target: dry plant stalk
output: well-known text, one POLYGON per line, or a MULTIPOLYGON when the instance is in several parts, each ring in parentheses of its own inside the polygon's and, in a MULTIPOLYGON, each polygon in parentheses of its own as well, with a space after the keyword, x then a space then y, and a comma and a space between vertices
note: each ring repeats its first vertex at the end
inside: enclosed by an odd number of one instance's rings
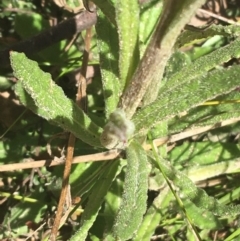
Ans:
MULTIPOLYGON (((71 168, 73 160, 74 152, 74 147, 76 138, 71 132, 69 138, 68 142, 67 153, 64 171, 63 176, 62 187, 60 197, 54 222, 51 232, 49 240, 54 241, 56 240, 58 230, 60 225, 64 207, 66 202, 67 193, 69 185, 69 177, 71 172, 71 168)), ((86 92, 86 75, 89 57, 90 46, 91 38, 91 28, 90 28, 86 30, 85 43, 85 47, 84 51, 82 64, 80 72, 80 78, 78 81, 78 89, 76 99, 76 104, 86 112, 87 111, 86 92)))
MULTIPOLYGON (((203 127, 199 127, 194 129, 187 130, 183 132, 169 136, 166 136, 155 140, 156 146, 160 146, 169 143, 173 143, 177 141, 197 135, 214 129, 233 124, 240 121, 240 118, 234 118, 232 119, 226 120, 216 124, 203 127)), ((47 166, 51 166, 64 165, 65 161, 58 158, 56 156, 54 160, 49 160, 32 161, 21 163, 9 164, 0 166, 0 172, 13 171, 19 169, 29 169, 42 167, 47 166)), ((107 161, 112 160, 119 157, 122 151, 123 150, 114 149, 105 152, 87 155, 74 157, 72 163, 73 164, 88 162, 107 161)), ((146 150, 150 150, 153 146, 150 144, 144 144, 143 147, 146 150)))

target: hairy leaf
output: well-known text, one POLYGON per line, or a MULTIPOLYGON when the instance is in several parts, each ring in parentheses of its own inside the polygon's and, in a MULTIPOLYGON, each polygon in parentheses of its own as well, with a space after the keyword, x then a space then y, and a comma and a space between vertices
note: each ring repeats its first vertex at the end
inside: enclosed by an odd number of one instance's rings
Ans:
POLYGON ((152 204, 148 209, 140 226, 133 240, 136 241, 140 241, 151 240, 152 236, 154 233, 157 227, 168 210, 167 207, 169 206, 169 202, 171 201, 173 196, 172 195, 167 186, 166 188, 164 188, 154 200, 152 204))
POLYGON ((163 5, 163 1, 160 2, 156 1, 149 1, 151 2, 146 2, 145 4, 141 6, 139 33, 140 54, 141 58, 142 57, 151 37, 153 33, 154 28, 156 25, 158 21, 160 13, 161 13, 163 5))
POLYGON ((211 104, 211 101, 206 103, 191 110, 185 115, 181 117, 177 117, 170 121, 169 126, 169 132, 171 133, 180 131, 187 128, 193 128, 205 126, 210 125, 215 125, 225 120, 233 119, 234 118, 238 118, 240 114, 240 107, 239 102, 240 94, 238 90, 236 90, 228 94, 217 97, 216 100, 212 100, 217 104, 211 104))
POLYGON ((121 100, 119 102, 118 107, 123 109, 125 112, 127 117, 131 119, 136 110, 143 98, 148 88, 148 93, 144 99, 144 103, 147 104, 153 101, 157 96, 165 66, 172 52, 172 48, 178 35, 190 17, 195 11, 204 1, 202 0, 194 1, 190 0, 180 1, 168 0, 170 1, 164 1, 164 5, 162 15, 159 21, 149 44, 134 74, 130 83, 123 93, 121 100), (184 18, 180 17, 184 15, 184 18))
POLYGON ((155 73, 150 73, 150 75, 153 75, 152 80, 144 97, 143 102, 145 106, 150 103, 156 99, 160 88, 162 78, 166 64, 172 53, 175 42, 178 36, 184 27, 188 22, 191 18, 197 9, 203 4, 204 4, 205 0, 184 0, 180 1, 168 0, 169 1, 164 1, 165 7, 163 7, 163 14, 162 18, 164 27, 161 38, 159 42, 159 48, 155 54, 158 58, 155 69, 155 73))
POLYGON ((36 62, 29 59, 23 53, 11 52, 11 64, 14 71, 14 75, 18 78, 19 81, 16 88, 16 92, 23 104, 37 114, 68 131, 72 132, 77 137, 83 141, 93 146, 101 147, 99 138, 101 129, 91 121, 89 117, 71 100, 66 97, 62 89, 55 84, 52 80, 50 74, 43 72, 38 66, 36 62))
POLYGON ((116 218, 113 230, 114 235, 117 240, 126 240, 130 239, 137 230, 142 221, 143 215, 146 210, 147 195, 148 185, 148 174, 147 157, 145 152, 140 145, 136 141, 132 141, 130 145, 127 149, 127 162, 128 162, 125 180, 124 187, 124 191, 120 208, 116 218))
MULTIPOLYGON (((182 81, 178 84, 171 86, 163 92, 163 91, 159 94, 158 99, 150 105, 146 107, 141 110, 134 116, 133 120, 135 124, 136 130, 140 131, 145 130, 146 126, 148 128, 152 127, 161 121, 169 119, 184 111, 187 111, 192 108, 221 94, 230 92, 239 85, 238 77, 240 73, 240 66, 234 66, 227 69, 215 70, 196 79, 191 79, 187 81, 182 81)), ((165 89, 166 84, 163 88, 165 89)))
POLYGON ((100 11, 98 21, 96 26, 96 30, 98 37, 98 43, 100 58, 100 64, 102 80, 103 93, 105 102, 105 112, 107 117, 116 109, 119 98, 121 94, 121 85, 119 77, 118 61, 119 57, 119 45, 117 31, 116 29, 100 11))
POLYGON ((119 41, 120 47, 119 66, 121 82, 122 89, 127 85, 130 80, 139 60, 138 36, 139 22, 139 5, 137 0, 116 0, 116 18, 118 30, 119 41))
POLYGON ((174 88, 179 85, 186 83, 192 79, 197 78, 203 75, 208 71, 212 70, 214 68, 218 65, 222 64, 229 61, 231 59, 240 57, 240 40, 236 39, 235 41, 224 47, 218 49, 209 54, 198 59, 191 64, 187 65, 186 67, 181 69, 178 73, 174 74, 160 90, 159 95, 163 93, 169 92, 174 88))
POLYGON ((187 45, 191 45, 195 43, 196 42, 202 41, 216 35, 220 35, 228 37, 228 36, 237 38, 240 34, 240 26, 234 25, 223 26, 221 25, 214 25, 214 24, 210 26, 207 29, 203 30, 195 28, 194 27, 192 31, 190 30, 192 29, 184 31, 178 38, 175 44, 175 46, 178 48, 187 45))
POLYGON ((96 4, 96 5, 107 18, 111 23, 115 25, 116 24, 115 17, 115 6, 114 8, 113 4, 111 0, 92 0, 93 3, 96 4))
POLYGON ((97 217, 99 210, 100 209, 105 196, 113 181, 117 173, 119 163, 118 161, 114 161, 108 165, 105 171, 105 172, 94 186, 91 195, 89 196, 89 200, 84 210, 81 220, 81 226, 79 230, 72 236, 70 240, 73 241, 85 240, 87 237, 89 230, 92 226, 97 217))
POLYGON ((213 197, 209 196, 208 195, 204 190, 199 188, 183 173, 179 171, 178 171, 171 165, 163 159, 161 157, 161 160, 158 160, 158 164, 169 180, 171 180, 176 187, 178 187, 178 191, 179 197, 183 200, 183 204, 185 199, 187 202, 191 202, 197 207, 203 210, 205 210, 217 216, 235 216, 239 214, 240 212, 240 205, 233 206, 229 206, 223 205, 222 204, 218 202, 218 200, 213 197))

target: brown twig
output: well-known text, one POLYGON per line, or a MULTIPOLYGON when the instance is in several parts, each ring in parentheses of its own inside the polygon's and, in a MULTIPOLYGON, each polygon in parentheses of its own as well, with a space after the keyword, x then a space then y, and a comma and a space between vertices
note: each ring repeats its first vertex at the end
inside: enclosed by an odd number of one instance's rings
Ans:
POLYGON ((68 142, 67 153, 64 171, 63 176, 62 187, 60 196, 59 200, 56 214, 51 232, 49 240, 54 241, 56 240, 57 234, 61 219, 65 203, 66 199, 69 182, 69 178, 71 170, 71 168, 73 157, 75 141, 75 137, 71 132, 69 138, 68 142))
POLYGON ((238 25, 240 25, 239 23, 230 19, 228 19, 224 17, 214 13, 206 10, 204 9, 198 9, 199 12, 206 14, 221 21, 225 22, 229 24, 238 25))
MULTIPOLYGON (((171 142, 172 143, 196 135, 221 127, 230 125, 240 121, 240 117, 238 118, 234 118, 217 123, 216 124, 203 127, 199 127, 195 129, 191 129, 181 133, 170 136, 163 137, 155 140, 155 144, 158 146, 171 142)), ((51 166, 64 165, 65 161, 55 157, 55 160, 47 160, 33 161, 22 163, 8 164, 4 165, 0 165, 0 172, 12 171, 17 170, 24 169, 28 169, 46 166, 51 166)), ((81 156, 77 156, 73 158, 73 164, 87 162, 105 161, 112 160, 119 157, 122 151, 123 150, 114 149, 112 150, 100 153, 81 156)), ((142 147, 146 150, 152 149, 152 145, 146 144, 142 147)))
POLYGON ((9 67, 10 65, 9 54, 10 50, 18 51, 19 52, 24 52, 28 56, 36 53, 56 43, 62 41, 60 40, 71 38, 75 34, 87 29, 95 24, 97 20, 96 12, 92 12, 84 11, 77 15, 72 18, 62 22, 61 23, 26 40, 24 40, 4 50, 0 51, 0 67, 9 67))
MULTIPOLYGON (((10 164, 0 165, 0 172, 14 171, 24 169, 30 169, 44 167, 44 166, 51 167, 65 164, 65 160, 55 157, 54 160, 50 159, 49 160, 29 161, 21 163, 14 163, 10 164)), ((121 150, 113 149, 115 150, 112 150, 100 153, 87 155, 73 157, 73 164, 88 162, 105 161, 112 160, 119 157, 121 150)))
MULTIPOLYGON (((71 133, 70 133, 67 150, 67 153, 65 165, 63 177, 62 187, 60 197, 54 222, 49 239, 52 241, 56 241, 57 234, 61 220, 66 199, 69 183, 69 178, 71 171, 71 167, 73 159, 75 140, 76 140, 75 136, 71 133)), ((87 68, 88 64, 90 48, 91 36, 91 28, 87 29, 85 39, 85 47, 84 51, 82 64, 80 72, 81 72, 80 77, 78 81, 78 89, 76 99, 76 104, 86 112, 87 108, 87 104, 86 85, 87 87, 86 80, 87 68)))

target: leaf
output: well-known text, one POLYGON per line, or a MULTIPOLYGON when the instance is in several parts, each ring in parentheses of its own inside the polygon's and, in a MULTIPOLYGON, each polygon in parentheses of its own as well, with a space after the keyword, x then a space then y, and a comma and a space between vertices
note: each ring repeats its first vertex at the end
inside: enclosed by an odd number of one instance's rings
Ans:
POLYGON ((164 1, 164 5, 162 15, 162 23, 163 27, 161 33, 161 37, 159 43, 159 48, 156 48, 155 56, 156 55, 158 59, 156 63, 155 69, 148 74, 153 75, 152 80, 148 88, 143 100, 143 105, 147 105, 156 99, 160 88, 162 78, 166 64, 172 53, 172 50, 178 36, 184 27, 189 21, 197 9, 203 4, 204 4, 205 0, 194 0, 196 1, 188 0, 177 1, 171 0, 167 0, 169 1, 164 1))
POLYGON ((148 209, 138 230, 133 240, 136 241, 140 241, 151 240, 152 236, 154 233, 161 220, 168 211, 167 207, 169 207, 171 199, 172 199, 172 194, 173 193, 169 192, 169 188, 164 188, 154 200, 152 204, 148 209))
POLYGON ((226 46, 214 51, 209 54, 198 59, 191 64, 188 65, 180 71, 174 75, 167 81, 166 85, 162 87, 159 94, 164 93, 167 91, 171 91, 171 89, 176 88, 177 85, 180 85, 187 82, 192 79, 197 78, 202 75, 216 67, 216 66, 224 63, 227 62, 233 58, 237 58, 240 57, 240 40, 236 38, 236 40, 226 46))
POLYGON ((134 234, 137 230, 142 221, 144 212, 146 211, 147 193, 148 187, 148 174, 147 157, 144 150, 142 148, 137 142, 132 141, 130 145, 127 149, 127 162, 128 162, 125 179, 124 187, 124 191, 121 205, 118 212, 113 229, 113 233, 117 240, 126 240, 131 239, 134 234))
POLYGON ((96 30, 98 38, 98 43, 100 58, 100 64, 102 80, 103 93, 104 97, 106 118, 116 109, 119 98, 121 94, 121 84, 119 78, 118 60, 119 58, 119 47, 118 37, 116 29, 100 11, 99 13, 98 22, 96 26, 96 30))
POLYGON ((237 229, 237 230, 233 232, 230 236, 229 236, 223 241, 235 241, 239 239, 240 237, 240 228, 237 229))
POLYGON ((217 217, 211 212, 207 210, 204 210, 204 211, 200 208, 196 207, 193 203, 186 198, 187 199, 182 199, 183 204, 188 216, 189 217, 193 224, 201 229, 219 229, 223 228, 221 223, 217 217))
POLYGON ((239 36, 240 34, 240 26, 236 25, 227 25, 229 26, 215 25, 214 24, 210 26, 207 29, 203 30, 195 28, 193 28, 192 32, 191 30, 187 30, 180 34, 175 44, 176 47, 179 48, 187 45, 191 45, 197 42, 202 41, 208 38, 218 35, 229 37, 229 36, 235 38, 239 36))
POLYGON ((204 180, 211 178, 216 177, 223 174, 232 173, 236 171, 240 168, 239 151, 238 146, 233 143, 224 143, 204 141, 205 142, 187 143, 183 143, 182 145, 175 148, 171 152, 169 156, 172 163, 175 163, 175 166, 181 164, 184 173, 195 183, 204 180), (187 164, 188 168, 185 168, 187 164))
MULTIPOLYGON (((190 169, 194 168, 198 169, 203 165, 217 164, 219 162, 225 162, 228 167, 227 162, 231 160, 239 157, 239 149, 237 144, 229 142, 225 143, 217 142, 205 141, 200 142, 185 142, 180 145, 176 147, 169 153, 169 157, 174 165, 179 165, 184 166, 183 170, 186 171, 186 164, 190 169)), ((225 132, 230 132, 227 128, 225 132)), ((234 135, 233 133, 229 133, 230 135, 234 135)), ((237 133, 239 132, 239 128, 236 132, 237 133)), ((232 130, 232 127, 228 128, 232 130)))
POLYGON ((120 47, 119 66, 121 82, 122 91, 125 86, 127 86, 134 72, 139 61, 138 35, 139 23, 139 5, 137 0, 116 0, 116 19, 118 30, 119 41, 120 47))
POLYGON ((71 237, 70 241, 74 241, 85 240, 87 237, 89 230, 92 226, 97 217, 98 213, 100 209, 105 196, 111 185, 111 184, 115 177, 117 173, 119 162, 115 160, 111 161, 113 162, 109 162, 109 164, 105 172, 98 181, 93 188, 92 191, 91 195, 89 196, 89 200, 84 210, 81 220, 81 226, 79 230, 71 237))
MULTIPOLYGON (((45 29, 50 28, 50 23, 41 13, 32 12, 32 14, 28 14, 20 11, 16 13, 14 21, 14 27, 16 32, 22 39, 26 39, 38 34, 45 29)), ((45 62, 49 62, 54 65, 67 62, 74 58, 80 58, 81 54, 78 50, 76 46, 72 45, 66 52, 65 49, 68 43, 67 39, 62 41, 52 44, 49 47, 38 52, 38 56, 45 62)), ((28 48, 27 52, 31 53, 29 49, 28 48)))
MULTIPOLYGON (((42 213, 45 213, 47 209, 46 198, 47 196, 43 193, 35 192, 29 199, 28 197, 10 193, 5 193, 0 191, 0 195, 1 199, 6 198, 5 194, 9 194, 8 199, 10 201, 15 202, 15 205, 11 208, 11 212, 7 212, 7 214, 2 222, 2 226, 5 227, 9 226, 11 223, 11 229, 8 228, 5 232, 1 228, 0 237, 2 241, 6 236, 16 240, 20 235, 24 236, 28 234, 29 230, 28 231, 27 223, 37 223, 41 222, 42 218, 42 213)), ((2 214, 6 210, 2 209, 2 214)))
MULTIPOLYGON (((135 125, 137 131, 143 131, 146 127, 150 128, 163 120, 167 120, 177 115, 184 111, 187 111, 192 108, 223 93, 228 93, 239 85, 238 77, 240 73, 240 66, 233 66, 227 69, 215 70, 196 79, 191 79, 187 82, 182 80, 179 84, 175 84, 174 86, 169 86, 165 91, 161 91, 156 101, 150 105, 142 109, 134 116, 133 121, 135 125)), ((163 88, 165 89, 166 84, 163 88)))
POLYGON ((92 146, 101 147, 100 140, 100 128, 92 122, 90 118, 71 100, 67 98, 61 88, 56 85, 51 79, 50 74, 43 72, 38 66, 36 62, 29 59, 23 53, 11 52, 10 54, 11 64, 14 71, 14 75, 18 78, 19 81, 16 88, 16 92, 23 104, 37 114, 59 126, 73 133, 78 138, 92 146))
POLYGON ((140 17, 139 36, 140 52, 140 56, 142 57, 146 48, 146 47, 149 42, 150 38, 152 35, 154 28, 156 25, 158 21, 162 8, 163 2, 151 1, 149 2, 143 3, 141 6, 140 13, 140 17))
POLYGON ((219 104, 212 104, 211 106, 211 101, 206 103, 191 110, 185 115, 181 117, 182 118, 177 117, 170 121, 169 126, 170 133, 177 132, 184 129, 189 128, 194 128, 210 125, 214 125, 223 121, 239 117, 240 110, 240 106, 238 102, 240 98, 240 94, 237 89, 236 90, 228 94, 220 96, 216 98, 216 103, 218 102, 219 104), (205 105, 208 104, 210 105, 205 105))
MULTIPOLYGON (((165 81, 168 80, 176 73, 177 73, 182 70, 182 69, 190 64, 191 64, 191 60, 189 56, 185 53, 178 51, 174 53, 173 53, 170 58, 166 66, 164 74, 164 79, 165 81)), ((166 84, 165 82, 163 83, 166 84)))
POLYGON ((95 162, 89 162, 91 163, 80 164, 76 165, 72 171, 70 176, 71 190, 72 195, 77 196, 81 196, 82 198, 85 193, 86 195, 90 193, 91 189, 94 185, 97 181, 98 182, 97 178, 102 175, 105 171, 107 163, 95 162))
POLYGON ((92 1, 101 11, 107 18, 112 24, 116 25, 115 16, 115 8, 111 0, 92 0, 92 1))
POLYGON ((170 1, 164 1, 164 5, 162 15, 158 23, 154 33, 142 59, 139 64, 134 74, 130 83, 123 93, 120 101, 118 107, 123 109, 130 120, 143 98, 144 96, 144 105, 154 100, 157 96, 161 82, 161 80, 167 62, 171 54, 176 38, 188 20, 195 11, 204 1, 202 0, 194 1, 190 0, 180 1, 168 0, 170 1), (148 94, 145 92, 148 88, 148 94))
POLYGON ((171 165, 159 156, 158 164, 169 180, 173 182, 173 183, 178 189, 177 194, 178 192, 179 198, 180 196, 184 203, 184 199, 188 202, 192 202, 194 205, 202 210, 207 210, 205 211, 210 212, 214 215, 219 216, 235 216, 239 214, 240 212, 240 205, 231 206, 233 205, 226 206, 218 202, 218 200, 213 197, 209 196, 208 195, 204 190, 197 187, 185 174, 177 170, 171 165))
MULTIPOLYGON (((113 182, 109 191, 105 197, 104 213, 103 214, 105 218, 104 218, 106 225, 104 229, 104 240, 109 241, 111 237, 114 241, 114 238, 111 236, 114 235, 110 232, 112 229, 116 215, 121 203, 121 195, 123 191, 123 183, 125 172, 126 171, 122 171, 117 178, 113 182)), ((126 167, 126 160, 125 160, 121 160, 121 165, 123 161, 126 167)))

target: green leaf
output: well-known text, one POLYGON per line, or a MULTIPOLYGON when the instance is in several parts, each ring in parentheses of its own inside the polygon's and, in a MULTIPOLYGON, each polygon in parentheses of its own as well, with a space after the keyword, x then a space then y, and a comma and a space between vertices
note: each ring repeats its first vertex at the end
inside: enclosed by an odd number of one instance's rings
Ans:
MULTIPOLYGON (((104 231, 105 240, 107 241, 110 240, 110 235, 113 240, 115 239, 111 236, 114 235, 109 231, 111 231, 114 223, 114 220, 121 204, 122 197, 121 196, 121 195, 123 191, 123 183, 124 179, 125 171, 122 171, 119 175, 114 181, 110 189, 105 198, 104 213, 105 221, 106 225, 104 231)), ((123 161, 126 167, 126 160, 125 160, 121 160, 121 165, 123 161)))
POLYGON ((149 207, 139 228, 133 240, 136 241, 140 241, 151 240, 152 236, 155 232, 156 228, 164 217, 168 211, 167 207, 169 207, 171 199, 173 197, 171 192, 169 192, 169 188, 165 187, 154 200, 150 207, 149 207))
POLYGON ((181 164, 183 171, 194 183, 211 178, 216 177, 223 174, 232 173, 236 171, 240 168, 239 149, 237 145, 233 143, 223 143, 206 141, 204 142, 188 143, 184 143, 180 146, 175 148, 170 153, 169 157, 174 164, 175 162, 175 166, 181 164), (188 168, 185 166, 188 165, 188 168))
POLYGON ((92 146, 101 147, 99 138, 101 129, 91 121, 87 115, 71 100, 66 97, 62 89, 55 84, 52 80, 50 74, 43 72, 38 66, 36 62, 29 59, 23 53, 11 52, 10 54, 11 64, 14 71, 14 75, 18 78, 19 81, 16 88, 16 92, 23 104, 37 114, 59 126, 73 133, 78 138, 92 146))
POLYGON ((98 37, 98 45, 100 53, 100 64, 102 80, 103 93, 105 102, 105 112, 107 117, 116 109, 119 98, 121 94, 121 84, 119 78, 118 60, 119 58, 119 48, 118 37, 116 29, 100 11, 99 12, 98 22, 96 26, 96 30, 98 37))
POLYGON ((240 98, 240 94, 237 89, 236 90, 228 94, 217 97, 216 100, 220 103, 216 105, 205 105, 199 106, 191 110, 185 115, 181 117, 177 117, 169 122, 169 127, 170 133, 177 132, 187 128, 194 128, 201 127, 209 125, 214 125, 223 121, 235 118, 239 118, 240 106, 238 102, 237 102, 240 98))
POLYGON ((237 229, 237 230, 233 232, 230 236, 229 236, 223 241, 237 241, 240 237, 240 228, 237 229))
POLYGON ((102 175, 105 171, 105 170, 107 163, 95 162, 88 162, 90 163, 85 163, 84 165, 81 163, 74 167, 72 171, 70 176, 71 190, 72 195, 77 196, 81 196, 82 198, 84 194, 88 195, 89 192, 90 194, 91 189, 95 184, 97 182, 97 178, 102 175))
MULTIPOLYGON (((226 167, 228 166, 227 162, 238 157, 239 157, 239 149, 237 144, 229 142, 225 143, 206 141, 200 142, 186 142, 176 147, 170 152, 168 156, 175 165, 180 165, 184 166, 184 171, 186 171, 186 164, 190 168, 197 168, 195 169, 201 168, 202 165, 206 165, 215 164, 219 162, 226 162, 226 167)), ((234 133, 229 133, 229 129, 234 129, 230 127, 224 131, 228 132, 230 135, 234 135, 234 133)), ((236 133, 239 133, 239 127, 236 131, 236 133)))
POLYGON ((176 38, 197 8, 205 1, 201 0, 195 1, 190 0, 180 1, 168 0, 170 1, 164 1, 164 5, 162 14, 154 33, 142 59, 139 64, 134 74, 130 83, 124 92, 120 101, 118 107, 123 109, 130 120, 143 98, 144 96, 143 105, 147 104, 153 101, 157 96, 166 64, 171 54, 176 38), (184 14, 185 18, 181 18, 184 14), (148 94, 146 92, 148 88, 148 94))
POLYGON ((120 47, 119 66, 121 82, 122 90, 128 84, 134 72, 139 61, 138 35, 139 23, 139 5, 137 0, 116 0, 116 19, 118 30, 119 41, 120 47))
POLYGON ((158 22, 159 16, 162 10, 163 1, 160 2, 156 1, 152 1, 148 2, 145 2, 147 3, 141 5, 140 13, 140 17, 139 36, 140 52, 140 56, 142 57, 149 41, 151 36, 152 36, 154 28, 158 22))
POLYGON ((203 30, 195 28, 191 28, 194 30, 187 30, 182 33, 181 33, 176 42, 175 46, 178 48, 183 47, 181 46, 191 45, 197 42, 202 41, 211 37, 218 35, 229 37, 229 36, 235 38, 239 36, 240 34, 240 26, 236 25, 227 25, 229 26, 215 25, 214 24, 210 26, 207 29, 203 30))
POLYGON ((166 85, 162 88, 166 91, 161 91, 156 101, 150 105, 142 109, 134 116, 133 120, 137 131, 145 131, 146 127, 150 128, 151 127, 164 120, 167 120, 175 116, 196 106, 221 94, 230 92, 239 85, 238 77, 240 73, 240 66, 233 66, 227 69, 215 70, 196 79, 191 79, 187 81, 183 81, 183 79, 181 79, 180 83, 177 83, 173 86, 168 86, 168 89, 165 89, 166 85))
MULTIPOLYGON (((191 60, 189 56, 185 53, 178 51, 174 53, 173 53, 168 62, 165 69, 164 76, 164 80, 169 80, 175 73, 177 73, 182 70, 182 69, 190 64, 191 64, 191 60)), ((164 82, 165 85, 165 81, 164 82)))
POLYGON ((199 7, 204 4, 205 0, 184 0, 180 1, 168 0, 169 1, 164 1, 164 5, 162 15, 162 28, 160 40, 158 44, 159 46, 154 53, 158 60, 155 64, 154 69, 148 74, 153 75, 151 82, 145 95, 143 100, 143 104, 146 105, 150 103, 156 99, 160 88, 162 78, 166 64, 172 53, 172 50, 178 36, 181 32, 184 27, 189 21, 195 12, 199 7))
POLYGON ((92 226, 97 217, 98 213, 100 209, 105 196, 110 187, 112 182, 117 174, 119 163, 119 162, 115 160, 113 161, 108 163, 108 167, 107 167, 105 172, 98 181, 93 188, 92 191, 91 195, 89 196, 89 200, 84 210, 81 220, 81 226, 79 230, 71 237, 70 241, 74 241, 85 240, 87 237, 89 230, 92 226))
POLYGON ((111 0, 92 0, 92 2, 96 5, 112 24, 116 25, 115 16, 115 8, 111 0))
POLYGON ((236 40, 224 47, 218 49, 209 54, 198 59, 191 64, 190 64, 174 75, 167 81, 166 85, 162 87, 159 94, 163 93, 166 91, 171 91, 171 89, 176 87, 176 85, 180 85, 180 84, 185 82, 186 83, 190 80, 196 78, 203 75, 208 71, 212 70, 214 68, 218 65, 222 64, 229 61, 231 59, 240 57, 240 40, 236 38, 236 40))
POLYGON ((213 197, 209 196, 208 195, 204 190, 197 187, 185 174, 181 172, 176 170, 171 164, 160 157, 159 156, 158 164, 169 180, 172 181, 174 185, 178 188, 178 192, 179 198, 180 196, 183 201, 189 202, 189 201, 193 203, 194 205, 202 210, 207 210, 205 211, 210 212, 214 215, 219 216, 235 216, 239 214, 240 212, 240 205, 231 206, 233 205, 226 206, 218 202, 218 200, 213 197))
MULTIPOLYGON (((16 195, 17 196, 16 200, 12 199, 15 196, 11 193, 9 193, 10 198, 9 196, 8 200, 13 202, 14 200, 15 204, 11 209, 11 212, 8 212, 8 215, 6 215, 4 220, 2 220, 2 223, 3 227, 8 227, 10 222, 11 224, 11 229, 7 229, 4 233, 8 233, 8 237, 11 237, 12 239, 16 239, 21 235, 25 236, 29 233, 26 223, 30 221, 33 223, 37 223, 41 222, 42 218, 42 213, 46 213, 47 207, 45 199, 46 197, 44 193, 36 193, 32 194, 30 198, 24 196, 16 195)), ((6 197, 1 191, 0 194, 1 199, 6 198, 6 197)), ((0 236, 1 240, 3 240, 2 236, 4 232, 2 231, 5 229, 1 229, 0 236)))
POLYGON ((186 198, 187 199, 182 199, 183 204, 188 216, 194 225, 200 228, 201 229, 220 229, 223 227, 218 219, 211 211, 205 210, 204 211, 196 206, 190 201, 186 198))
MULTIPOLYGON (((14 27, 18 35, 20 35, 22 39, 26 39, 38 34, 45 29, 46 29, 50 28, 50 24, 48 20, 42 15, 38 13, 36 13, 28 14, 20 11, 16 15, 14 21, 14 27)), ((68 59, 79 58, 81 57, 81 53, 78 50, 75 45, 71 45, 71 47, 67 50, 69 51, 65 51, 66 46, 69 42, 67 40, 63 40, 59 42, 54 44, 53 44, 47 48, 42 50, 38 53, 38 57, 39 55, 40 59, 46 62, 50 62, 52 64, 66 63, 68 59)))
POLYGON ((128 161, 124 186, 124 191, 120 208, 116 218, 113 230, 114 235, 117 240, 127 240, 133 237, 134 234, 137 230, 142 222, 143 216, 146 210, 147 195, 148 185, 148 168, 147 157, 145 152, 140 145, 136 142, 132 141, 130 145, 127 149, 127 163, 128 161))

